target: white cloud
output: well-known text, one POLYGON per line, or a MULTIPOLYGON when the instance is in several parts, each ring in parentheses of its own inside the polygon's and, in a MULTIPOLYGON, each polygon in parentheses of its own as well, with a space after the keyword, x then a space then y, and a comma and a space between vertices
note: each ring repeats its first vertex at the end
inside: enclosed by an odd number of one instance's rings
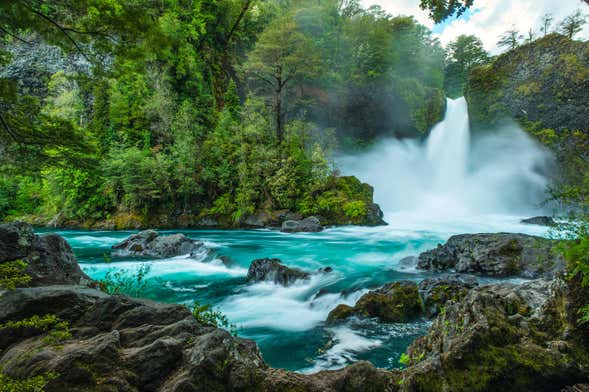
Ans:
MULTIPOLYGON (((581 9, 585 14, 589 14, 589 7, 581 0, 520 0, 516 1, 510 0, 475 0, 472 8, 473 12, 469 19, 461 18, 450 21, 444 29, 436 35, 445 46, 461 34, 474 34, 482 40, 485 48, 493 54, 497 54, 501 51, 496 44, 500 35, 514 25, 524 35, 532 28, 538 36, 540 33, 540 20, 544 14, 551 13, 555 20, 553 28, 565 17, 571 14, 577 9, 581 9)), ((365 7, 376 3, 393 15, 399 14, 414 15, 418 21, 431 28, 434 24, 427 18, 427 13, 419 8, 419 0, 362 0, 365 7)), ((589 23, 576 38, 585 40, 589 40, 589 23)))

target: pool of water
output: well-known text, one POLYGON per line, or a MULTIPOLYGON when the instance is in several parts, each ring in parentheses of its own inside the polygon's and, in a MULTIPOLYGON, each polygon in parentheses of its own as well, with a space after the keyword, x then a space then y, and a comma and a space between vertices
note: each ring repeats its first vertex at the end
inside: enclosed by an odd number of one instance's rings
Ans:
POLYGON ((156 300, 190 305, 195 301, 211 304, 226 315, 231 323, 237 326, 239 336, 256 340, 265 359, 271 366, 304 372, 340 367, 362 358, 384 368, 398 367, 398 359, 413 339, 426 333, 429 323, 427 319, 405 324, 379 324, 369 320, 353 320, 337 326, 326 326, 324 322, 330 310, 340 303, 352 304, 369 289, 388 282, 407 279, 418 281, 430 275, 400 261, 444 242, 452 234, 472 232, 491 232, 506 231, 545 235, 545 228, 518 224, 520 217, 504 216, 457 221, 423 222, 399 215, 387 218, 394 224, 377 228, 343 227, 328 229, 320 233, 287 234, 268 230, 196 230, 162 231, 163 234, 181 232, 194 239, 202 240, 215 253, 207 261, 181 256, 164 259, 109 258, 110 247, 134 232, 128 231, 58 231, 72 246, 84 271, 95 279, 101 279, 110 271, 125 271, 131 274, 145 264, 150 266, 147 288, 142 295, 156 300), (285 287, 266 282, 251 284, 246 281, 247 269, 252 260, 264 257, 280 258, 285 265, 312 272, 329 265, 334 271, 326 274, 314 274, 311 279, 285 287), (232 263, 228 268, 219 259, 220 255, 229 258, 232 263))

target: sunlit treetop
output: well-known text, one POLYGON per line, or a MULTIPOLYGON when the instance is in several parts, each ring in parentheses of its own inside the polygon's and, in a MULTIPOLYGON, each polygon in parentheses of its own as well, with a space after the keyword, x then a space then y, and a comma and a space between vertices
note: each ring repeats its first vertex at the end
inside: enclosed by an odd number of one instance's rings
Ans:
POLYGON ((429 16, 437 23, 441 22, 452 16, 459 17, 469 8, 473 5, 474 0, 421 0, 420 5, 421 8, 429 11, 429 16))

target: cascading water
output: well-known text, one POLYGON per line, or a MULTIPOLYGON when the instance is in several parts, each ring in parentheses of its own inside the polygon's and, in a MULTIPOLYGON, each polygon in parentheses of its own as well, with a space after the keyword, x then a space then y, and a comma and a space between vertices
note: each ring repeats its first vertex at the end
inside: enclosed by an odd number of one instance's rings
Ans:
POLYGON ((444 120, 435 126, 425 141, 391 139, 382 141, 368 152, 359 156, 342 157, 338 160, 343 172, 355 175, 374 186, 376 202, 380 204, 390 224, 396 222, 405 227, 416 223, 453 222, 462 219, 478 219, 483 215, 502 215, 521 216, 540 213, 539 206, 546 196, 545 191, 548 181, 545 174, 549 172, 551 158, 549 154, 515 125, 504 127, 473 138, 470 133, 467 104, 464 98, 447 100, 447 108, 444 120))

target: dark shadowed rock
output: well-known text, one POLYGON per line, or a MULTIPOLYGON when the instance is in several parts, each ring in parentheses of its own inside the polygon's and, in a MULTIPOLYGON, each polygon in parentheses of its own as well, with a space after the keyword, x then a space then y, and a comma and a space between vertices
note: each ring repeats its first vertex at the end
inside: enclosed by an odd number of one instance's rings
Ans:
POLYGON ((462 273, 477 273, 494 276, 519 276, 532 278, 545 275, 550 276, 564 268, 564 261, 561 255, 553 249, 558 242, 540 237, 521 234, 498 233, 496 234, 468 234, 453 236, 443 245, 420 254, 417 267, 421 269, 440 271, 452 270, 462 273))
POLYGON ((520 391, 525 392, 558 391, 565 386, 583 382, 589 375, 588 336, 586 327, 575 325, 579 304, 572 300, 570 283, 558 277, 550 280, 541 279, 518 285, 510 284, 490 285, 472 289, 460 302, 449 301, 430 327, 428 334, 414 341, 407 352, 410 363, 403 377, 402 391, 520 391))
POLYGON ((277 259, 264 258, 255 260, 250 264, 247 275, 247 280, 250 282, 268 281, 287 286, 293 283, 297 280, 309 278, 310 274, 295 268, 290 268, 282 264, 281 260, 277 259))
POLYGON ((190 254, 199 254, 206 249, 201 241, 195 241, 187 237, 183 234, 166 235, 162 236, 155 230, 146 230, 130 236, 125 240, 113 246, 113 250, 112 255, 119 257, 133 256, 138 257, 155 257, 162 258, 190 254))
POLYGON ((416 283, 409 281, 403 281, 390 283, 378 289, 369 292, 363 295, 356 303, 354 307, 343 305, 339 305, 330 312, 327 318, 327 322, 332 323, 353 316, 361 318, 377 318, 381 321, 386 322, 405 322, 410 321, 418 317, 422 314, 422 304, 416 283))
POLYGON ((30 225, 22 222, 13 222, 0 225, 0 263, 21 260, 27 263, 26 272, 32 279, 28 286, 38 286, 54 284, 92 284, 91 280, 80 268, 69 244, 61 237, 53 233, 40 236, 34 234, 33 229, 30 225))
POLYGON ((419 290, 424 305, 426 317, 431 317, 436 316, 440 310, 449 300, 457 302, 464 298, 470 289, 478 286, 478 282, 475 276, 459 274, 446 274, 426 279, 420 282, 418 286, 419 290))
POLYGON ((553 219, 552 217, 546 216, 536 216, 538 217, 534 217, 521 220, 521 223, 528 224, 544 226, 548 226, 551 227, 556 225, 556 223, 553 219))
POLYGON ((311 216, 299 221, 291 220, 284 221, 282 224, 281 229, 282 232, 290 233, 301 232, 319 232, 323 230, 323 229, 318 218, 311 216))

